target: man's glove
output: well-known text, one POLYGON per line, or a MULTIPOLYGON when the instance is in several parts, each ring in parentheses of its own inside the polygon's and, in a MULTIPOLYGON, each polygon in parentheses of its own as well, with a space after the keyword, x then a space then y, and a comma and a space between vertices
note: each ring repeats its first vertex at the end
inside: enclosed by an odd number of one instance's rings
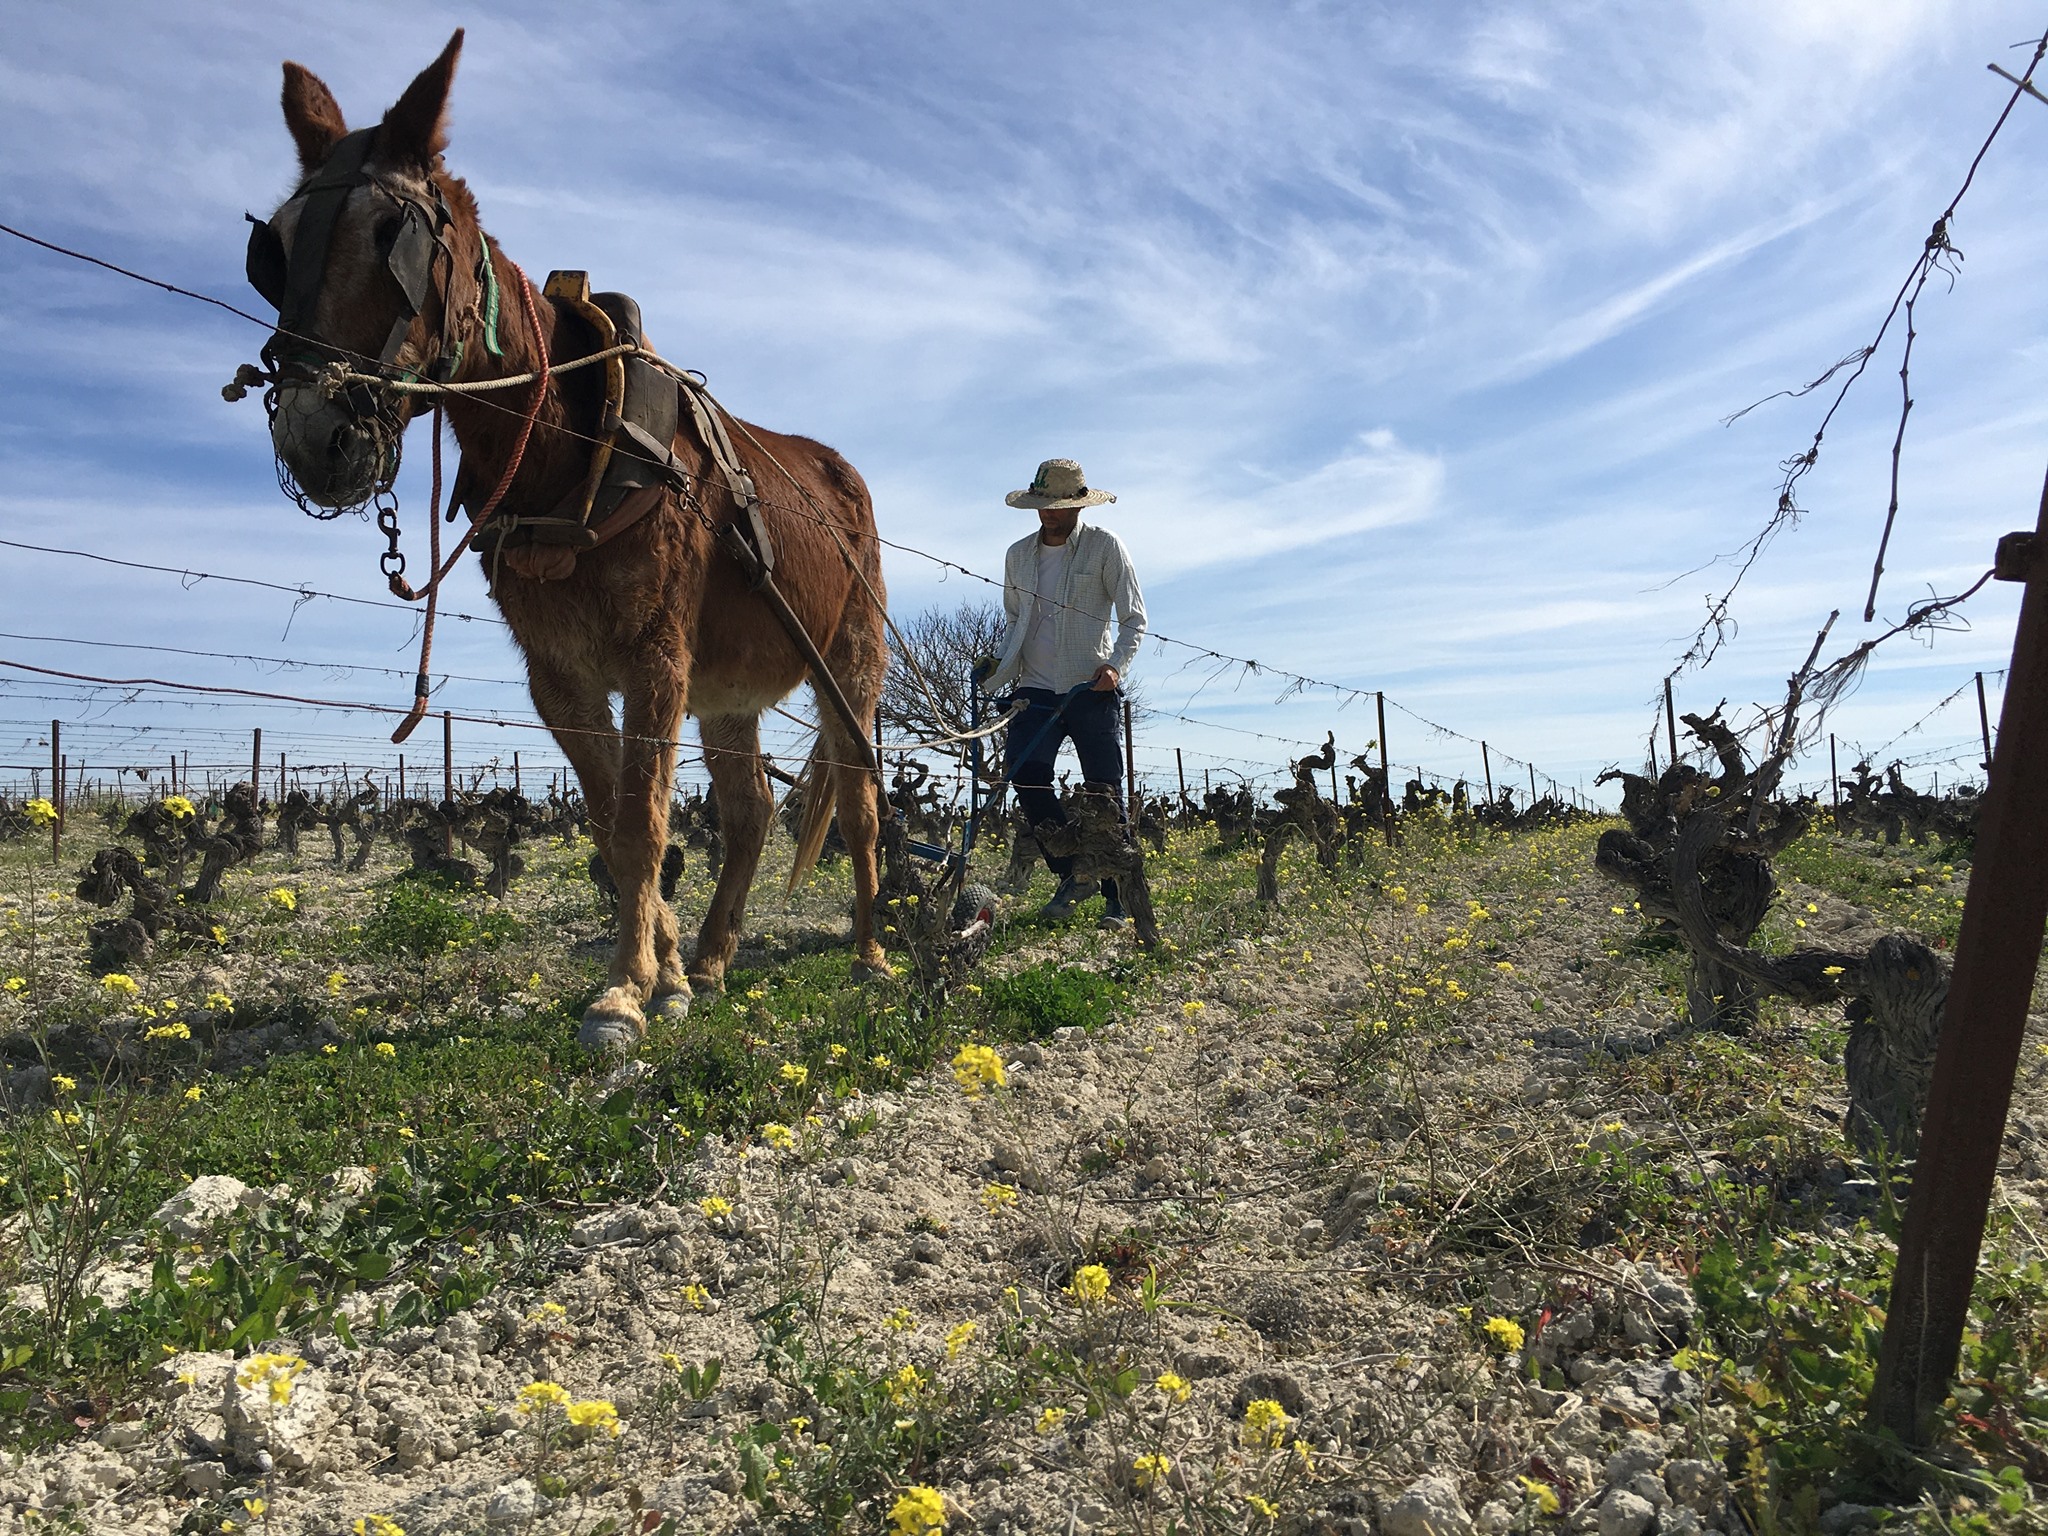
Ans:
POLYGON ((971 667, 970 678, 975 686, 980 687, 994 674, 998 664, 997 658, 989 656, 982 656, 975 659, 971 667))

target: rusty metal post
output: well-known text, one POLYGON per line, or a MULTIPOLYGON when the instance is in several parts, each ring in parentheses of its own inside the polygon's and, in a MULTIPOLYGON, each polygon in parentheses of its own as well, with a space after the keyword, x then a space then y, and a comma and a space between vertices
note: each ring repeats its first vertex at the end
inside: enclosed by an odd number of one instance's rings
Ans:
POLYGON ((1495 793, 1490 768, 1490 758, 1488 745, 1483 739, 1480 744, 1482 749, 1482 762, 1486 788, 1487 800, 1490 806, 1494 800, 1495 793))
POLYGON ((1342 801, 1335 753, 1333 753, 1330 771, 1332 790, 1331 801, 1333 806, 1341 805, 1342 801))
POLYGON ((1836 739, 1835 733, 1829 732, 1830 756, 1831 794, 1834 820, 1839 825, 1840 791, 1836 739))
POLYGON ((1670 761, 1675 765, 1679 755, 1676 741, 1675 718, 1671 681, 1668 677, 1664 680, 1664 698, 1667 729, 1667 739, 1670 761))
POLYGON ((280 751, 279 758, 277 800, 281 807, 286 795, 287 765, 287 755, 280 751))
POLYGON ((400 753, 398 757, 397 778, 397 797, 401 799, 406 798, 406 771, 404 754, 400 753))
POLYGON ((178 758, 174 752, 169 759, 169 776, 170 786, 169 793, 178 794, 178 758))
POLYGON ((1983 673, 1979 670, 1975 675, 1976 691, 1980 717, 1980 728, 1984 748, 1983 767, 1988 775, 1993 755, 1992 741, 1988 718, 1988 713, 1983 673))
POLYGON ((514 774, 514 786, 515 794, 522 793, 522 786, 520 754, 516 749, 512 755, 514 774))
POLYGON ((1996 745, 1980 814, 1976 851, 1922 1129, 1921 1146, 1895 1267, 1869 1419, 1875 1429, 1890 1430, 1909 1446, 1926 1443, 1930 1412, 1945 1399, 1957 1362, 2048 916, 2048 807, 2038 791, 2048 780, 2048 485, 2044 485, 2035 533, 2008 536, 1999 542, 1996 575, 2025 583, 1996 745))
POLYGON ((260 727, 253 729, 250 783, 253 795, 260 807, 262 782, 261 775, 261 752, 262 735, 260 727))
POLYGON ((1176 762, 1176 770, 1179 788, 1182 812, 1186 812, 1188 800, 1182 749, 1176 746, 1175 750, 1176 762))
POLYGON ((1392 849, 1395 842, 1392 808, 1391 779, 1387 738, 1384 691, 1378 691, 1376 695, 1377 719, 1383 786, 1381 801, 1382 830, 1387 846, 1392 849))
POLYGON ((1529 764, 1529 773, 1530 802, 1532 809, 1539 798, 1537 789, 1536 776, 1533 764, 1529 764))

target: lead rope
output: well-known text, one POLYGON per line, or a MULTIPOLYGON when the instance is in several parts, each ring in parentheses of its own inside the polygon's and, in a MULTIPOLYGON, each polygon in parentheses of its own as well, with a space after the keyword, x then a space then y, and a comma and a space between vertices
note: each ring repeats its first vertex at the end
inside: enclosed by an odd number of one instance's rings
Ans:
POLYGON ((439 591, 442 582, 504 499, 519 468, 549 384, 551 362, 546 337, 540 325, 529 281, 518 264, 507 259, 519 281, 523 309, 540 353, 540 366, 535 375, 535 390, 508 463, 496 487, 444 563, 441 557, 442 406, 435 405, 432 420, 432 486, 430 500, 430 563, 433 573, 425 588, 414 590, 397 571, 389 576, 389 590, 404 601, 426 600, 413 706, 391 735, 392 743, 404 743, 424 717, 429 706, 429 670, 439 591))

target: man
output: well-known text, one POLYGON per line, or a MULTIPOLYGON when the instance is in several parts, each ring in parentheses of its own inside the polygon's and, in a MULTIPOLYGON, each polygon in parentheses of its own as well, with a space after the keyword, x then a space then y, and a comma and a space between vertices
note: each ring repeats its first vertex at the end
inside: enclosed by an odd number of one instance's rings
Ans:
MULTIPOLYGON (((1008 506, 1038 511, 1039 529, 1010 547, 1005 558, 1005 631, 1000 655, 980 680, 993 693, 1014 681, 1028 708, 1006 730, 1006 769, 1032 822, 1066 822, 1065 810, 1051 787, 1060 744, 1072 739, 1086 790, 1115 796, 1122 811, 1123 764, 1117 691, 1146 634, 1145 606, 1123 543, 1107 529, 1080 522, 1081 509, 1117 500, 1111 492, 1090 488, 1078 462, 1057 458, 1042 462, 1030 487, 1006 496, 1008 506)), ((1070 859, 1048 857, 1046 863, 1061 883, 1042 915, 1063 919, 1097 887, 1074 879, 1070 859)), ((1114 881, 1105 881, 1103 927, 1122 931, 1129 926, 1114 881)))

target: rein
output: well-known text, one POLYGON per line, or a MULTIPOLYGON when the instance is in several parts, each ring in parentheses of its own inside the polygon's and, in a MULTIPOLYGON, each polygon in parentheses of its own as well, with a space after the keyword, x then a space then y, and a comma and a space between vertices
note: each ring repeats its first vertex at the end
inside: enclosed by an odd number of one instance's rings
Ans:
MULTIPOLYGON (((497 485, 445 562, 439 553, 442 492, 442 404, 435 404, 432 415, 432 484, 429 507, 431 577, 423 588, 415 590, 403 577, 402 567, 388 572, 388 589, 403 601, 426 601, 413 705, 390 737, 394 743, 403 743, 423 719, 429 706, 429 669, 440 585, 505 498, 519 470, 549 384, 551 368, 546 338, 539 321, 529 280, 515 261, 510 263, 518 279, 521 302, 540 353, 540 368, 531 375, 535 386, 511 455, 497 485)), ((395 516, 388 530, 395 554, 397 534, 395 516)))

